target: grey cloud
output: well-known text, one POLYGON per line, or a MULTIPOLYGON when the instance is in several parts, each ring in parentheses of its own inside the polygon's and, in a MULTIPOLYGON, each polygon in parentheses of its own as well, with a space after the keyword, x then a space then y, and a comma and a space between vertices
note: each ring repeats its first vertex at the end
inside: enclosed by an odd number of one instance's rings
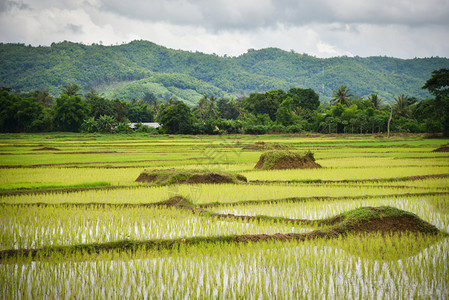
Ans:
POLYGON ((229 0, 212 1, 208 0, 157 0, 151 1, 130 0, 126 1, 120 0, 102 0, 101 9, 134 18, 138 18, 142 20, 161 21, 182 25, 203 26, 210 30, 247 29, 274 26, 279 23, 295 26, 310 23, 340 23, 401 24, 409 26, 419 26, 425 24, 437 24, 442 25, 449 24, 449 0, 420 0, 398 1, 385 0, 371 1, 347 0, 338 1, 332 0, 306 0, 302 1, 292 0, 261 0, 257 1, 229 0))
POLYGON ((11 10, 15 8, 19 10, 24 10, 29 9, 29 5, 26 4, 21 1, 14 1, 4 0, 0 0, 0 12, 6 12, 11 10))
POLYGON ((449 40, 447 33, 449 26, 449 0, 247 0, 67 0, 0 0, 0 42, 19 42, 36 44, 49 44, 63 40, 83 41, 88 43, 102 41, 114 43, 139 39, 147 39, 163 45, 178 49, 198 50, 202 52, 237 55, 251 48, 274 47, 321 56, 352 54, 364 56, 373 55, 386 55, 403 57, 449 55, 449 40))
POLYGON ((78 34, 83 33, 83 31, 82 26, 73 24, 67 24, 64 28, 63 32, 67 31, 73 34, 78 34))

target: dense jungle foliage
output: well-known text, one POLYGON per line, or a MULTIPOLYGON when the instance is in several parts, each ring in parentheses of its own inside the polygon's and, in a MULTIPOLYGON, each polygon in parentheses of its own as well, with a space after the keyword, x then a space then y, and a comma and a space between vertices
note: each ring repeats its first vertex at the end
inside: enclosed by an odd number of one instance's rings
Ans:
POLYGON ((105 98, 92 89, 84 95, 80 94, 81 88, 73 84, 63 86, 60 96, 53 98, 47 89, 25 93, 18 93, 9 88, 0 88, 0 132, 83 131, 81 132, 128 133, 135 131, 156 133, 155 129, 141 123, 156 121, 163 126, 157 132, 172 134, 228 134, 241 133, 254 134, 277 133, 298 133, 304 131, 326 133, 383 133, 389 131, 418 133, 423 132, 449 134, 449 69, 441 69, 433 72, 422 88, 430 92, 434 97, 421 100, 402 94, 395 97, 392 105, 387 104, 378 94, 372 94, 365 98, 353 95, 350 89, 343 84, 333 91, 330 103, 320 103, 319 96, 313 89, 292 88, 287 91, 282 89, 270 90, 264 93, 251 93, 248 97, 232 98, 204 95, 192 109, 182 101, 171 99, 162 102, 155 94, 147 91, 142 98, 129 101, 105 98), (130 123, 136 123, 132 129, 130 123))

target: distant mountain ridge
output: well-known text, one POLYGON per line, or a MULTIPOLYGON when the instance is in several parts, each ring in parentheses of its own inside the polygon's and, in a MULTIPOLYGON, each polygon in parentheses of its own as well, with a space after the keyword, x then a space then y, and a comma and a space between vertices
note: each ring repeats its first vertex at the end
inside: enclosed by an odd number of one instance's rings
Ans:
MULTIPOLYGON (((68 84, 77 84, 86 92, 92 87, 109 98, 140 99, 147 92, 151 92, 161 99, 173 98, 185 101, 188 105, 193 105, 205 94, 220 97, 233 97, 276 89, 287 90, 292 87, 311 88, 321 95, 322 89, 322 60, 312 56, 270 48, 249 51, 237 57, 221 57, 216 55, 169 49, 147 41, 134 41, 126 44, 116 46, 88 45, 70 42, 54 43, 48 47, 34 47, 21 44, 0 44, 0 85, 26 92, 47 87, 53 95, 59 95, 62 86, 68 84)), ((349 87, 353 94, 365 97, 373 93, 379 94, 387 103, 391 103, 396 95, 404 94, 420 99, 430 97, 427 91, 420 89, 430 77, 432 71, 443 68, 449 68, 449 59, 437 57, 427 58, 403 59, 387 57, 336 57, 324 59, 325 73, 325 100, 330 100, 333 91, 343 84, 349 87)))

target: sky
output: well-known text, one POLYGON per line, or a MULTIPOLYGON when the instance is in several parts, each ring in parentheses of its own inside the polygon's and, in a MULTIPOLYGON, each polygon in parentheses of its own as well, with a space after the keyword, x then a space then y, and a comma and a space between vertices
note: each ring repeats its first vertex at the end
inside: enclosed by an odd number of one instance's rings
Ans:
POLYGON ((273 47, 324 58, 338 56, 387 56, 405 58, 440 56, 449 58, 449 0, 0 0, 0 43, 21 43, 46 46, 66 40, 85 44, 100 43, 104 45, 115 45, 143 39, 169 48, 232 56, 238 56, 250 49, 273 47))

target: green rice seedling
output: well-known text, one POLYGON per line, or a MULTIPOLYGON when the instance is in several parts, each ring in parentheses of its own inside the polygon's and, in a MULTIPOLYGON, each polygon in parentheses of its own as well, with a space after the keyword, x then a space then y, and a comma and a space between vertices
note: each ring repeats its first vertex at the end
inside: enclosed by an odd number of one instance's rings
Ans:
POLYGON ((10 169, 0 169, 0 189, 25 189, 55 187, 75 186, 84 183, 89 183, 90 181, 92 186, 97 182, 105 182, 111 185, 134 185, 135 180, 141 172, 141 169, 128 168, 119 170, 115 169, 100 168, 96 169, 64 168, 50 168, 32 168, 10 169))
POLYGON ((3 298, 26 298, 52 295, 56 297, 99 297, 160 298, 183 295, 188 298, 257 298, 261 297, 280 298, 411 298, 415 297, 444 298, 448 296, 449 273, 447 264, 449 245, 447 238, 439 239, 417 236, 370 237, 350 236, 340 240, 319 240, 300 242, 273 242, 253 244, 200 245, 171 251, 122 253, 118 256, 112 252, 101 253, 93 261, 85 254, 77 260, 56 258, 52 261, 30 262, 23 258, 7 264, 0 264, 1 289, 3 298), (415 244, 417 248, 406 255, 400 254, 401 249, 415 244), (384 258, 385 252, 378 245, 391 244, 388 248, 394 254, 384 258), (370 243, 375 251, 360 253, 353 250, 369 248, 370 243))
POLYGON ((277 220, 250 220, 246 222, 231 220, 220 220, 206 216, 193 215, 190 211, 171 208, 147 207, 99 207, 94 205, 80 207, 66 206, 49 206, 45 207, 29 206, 4 206, 0 207, 2 218, 0 222, 0 250, 41 248, 45 246, 51 246, 93 243, 102 243, 127 239, 134 240, 170 239, 185 237, 237 235, 250 234, 300 233, 310 231, 312 228, 277 222, 277 220))
POLYGON ((386 298, 449 298, 448 239, 446 235, 399 234, 391 236, 387 234, 356 235, 303 241, 279 241, 233 244, 227 239, 216 238, 213 244, 206 238, 234 234, 305 232, 312 229, 279 222, 275 219, 242 221, 232 218, 224 219, 173 208, 137 206, 164 201, 173 196, 181 195, 197 205, 216 212, 279 217, 317 219, 333 216, 363 206, 392 206, 414 213, 444 231, 449 232, 449 220, 447 194, 449 177, 431 178, 422 175, 449 174, 447 154, 430 152, 449 140, 418 137, 393 137, 389 139, 365 135, 343 136, 296 136, 270 135, 257 137, 249 136, 135 136, 131 138, 108 135, 85 135, 69 133, 0 135, 1 165, 19 165, 27 168, 1 168, 0 173, 1 204, 0 233, 0 249, 31 248, 53 245, 66 245, 70 251, 52 253, 43 251, 34 256, 23 253, 0 262, 0 297, 7 299, 26 298, 251 298, 307 299, 312 298, 386 298), (175 185, 160 187, 135 186, 133 182, 143 169, 152 167, 212 170, 239 173, 244 172, 249 180, 288 181, 292 183, 225 184, 175 185), (324 167, 320 170, 258 171, 252 170, 262 151, 244 147, 256 141, 284 145, 295 151, 313 151, 318 162, 324 167), (104 250, 100 253, 89 253, 86 245, 75 244, 113 241, 111 245, 123 245, 155 238, 184 238, 206 236, 195 245, 179 243, 169 249, 147 250, 142 245, 129 251, 104 250), (104 182, 114 185, 126 185, 126 188, 81 191, 65 193, 31 193, 46 187, 101 186, 104 182), (10 189, 28 189, 25 194, 8 195, 10 189), (47 146, 61 150, 42 152, 33 149, 47 146), (260 201, 250 204, 243 202, 260 201))
MULTIPOLYGON (((339 185, 306 184, 284 183, 276 183, 263 185, 233 184, 199 184, 189 185, 185 184, 164 186, 136 187, 128 187, 119 189, 103 190, 90 190, 67 193, 58 193, 7 195, 0 197, 0 203, 18 204, 43 203, 53 204, 70 203, 95 203, 126 204, 155 203, 179 195, 189 199, 196 204, 204 204, 217 202, 224 203, 233 203, 243 201, 258 201, 282 199, 296 197, 302 198, 309 197, 349 197, 392 195, 396 196, 410 194, 409 190, 399 187, 387 187, 356 185, 345 186, 339 185)), ((421 189, 413 189, 413 193, 430 193, 434 190, 425 188, 421 189)))
POLYGON ((353 199, 353 198, 334 200, 324 199, 312 200, 299 202, 289 201, 281 203, 250 204, 252 205, 245 204, 233 206, 226 206, 210 208, 215 212, 224 214, 245 215, 250 216, 261 215, 294 219, 304 219, 315 220, 327 218, 358 208, 363 207, 391 206, 406 211, 412 212, 442 230, 449 232, 449 214, 440 208, 447 209, 448 204, 446 195, 438 196, 433 196, 401 196, 382 198, 353 199))
POLYGON ((376 167, 374 168, 393 167, 422 167, 445 166, 449 166, 449 161, 445 158, 422 159, 422 160, 406 158, 404 159, 398 159, 395 157, 363 157, 363 159, 354 159, 354 157, 345 157, 341 158, 332 158, 322 159, 318 162, 328 168, 369 168, 376 167))
MULTIPOLYGON (((201 193, 196 197, 191 199, 197 204, 202 204, 214 202, 225 203, 233 203, 241 201, 255 201, 283 199, 293 197, 303 198, 308 197, 351 197, 407 194, 411 192, 401 188, 355 185, 349 186, 329 185, 311 184, 307 185, 299 184, 291 184, 273 183, 275 184, 253 185, 234 185, 230 184, 218 185, 204 184, 197 186, 201 193)), ((187 195, 191 187, 187 186, 179 186, 177 189, 180 195, 187 195)), ((419 188, 412 192, 420 193, 419 188)), ((429 192, 429 190, 425 189, 421 192, 429 192)))
POLYGON ((322 162, 323 168, 319 169, 282 170, 257 171, 247 172, 240 172, 240 174, 246 177, 249 181, 253 181, 257 180, 262 181, 297 181, 320 180, 324 181, 331 180, 335 181, 346 180, 391 179, 399 177, 440 174, 449 174, 449 166, 417 167, 408 167, 404 166, 400 167, 391 167, 384 166, 380 168, 379 167, 361 168, 355 168, 333 169, 325 168, 325 162, 322 162))

